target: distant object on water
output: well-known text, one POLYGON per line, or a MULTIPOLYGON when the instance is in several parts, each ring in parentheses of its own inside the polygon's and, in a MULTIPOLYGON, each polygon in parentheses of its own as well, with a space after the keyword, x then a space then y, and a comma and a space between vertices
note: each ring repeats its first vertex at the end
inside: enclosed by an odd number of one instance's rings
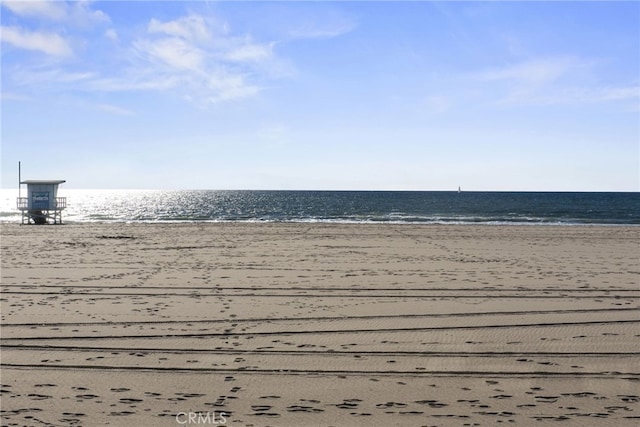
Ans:
POLYGON ((62 212, 66 207, 66 197, 57 197, 58 185, 65 182, 65 180, 28 180, 19 182, 20 185, 27 184, 27 197, 17 197, 17 207, 22 213, 22 224, 62 224, 62 212))
POLYGON ((458 186, 458 193, 461 193, 461 188, 462 187, 458 186))

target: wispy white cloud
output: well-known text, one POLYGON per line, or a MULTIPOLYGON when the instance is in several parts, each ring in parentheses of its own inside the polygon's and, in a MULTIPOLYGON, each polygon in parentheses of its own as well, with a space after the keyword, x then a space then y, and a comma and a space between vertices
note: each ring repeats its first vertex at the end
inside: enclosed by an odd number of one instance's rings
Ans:
POLYGON ((235 47, 233 47, 226 53, 225 58, 231 61, 238 62, 256 62, 269 59, 273 54, 273 48, 275 44, 274 42, 261 44, 248 41, 246 43, 242 43, 235 47))
MULTIPOLYGON (((567 88, 558 90, 554 92, 538 94, 535 96, 529 96, 526 100, 527 104, 545 105, 592 104, 610 102, 623 101, 640 102, 640 86, 634 86, 610 87, 597 87, 567 88)), ((512 99, 512 103, 518 100, 512 99)))
POLYGON ((607 87, 599 89, 594 99, 606 101, 633 99, 640 100, 640 85, 633 85, 635 86, 619 87, 607 87))
POLYGON ((232 73, 223 71, 210 76, 206 85, 209 92, 206 100, 211 103, 216 103, 224 101, 249 97, 255 95, 263 89, 255 84, 249 83, 244 75, 232 73))
POLYGON ((15 47, 28 50, 37 51, 50 55, 60 57, 65 57, 73 55, 73 50, 69 42, 64 38, 58 34, 54 33, 39 31, 31 31, 15 26, 2 26, 0 29, 0 37, 2 41, 15 47))
POLYGON ((71 57, 75 52, 73 47, 81 47, 84 43, 82 36, 71 29, 83 31, 92 28, 98 24, 105 24, 110 22, 109 16, 100 10, 93 9, 91 1, 84 0, 67 2, 63 1, 11 1, 1 1, 1 6, 23 22, 23 25, 3 26, 0 34, 2 41, 20 49, 36 51, 52 56, 61 57, 71 57), (35 20, 37 24, 37 30, 34 24, 35 20))
POLYGON ((33 18, 48 22, 63 22, 81 27, 85 27, 97 23, 109 22, 110 20, 107 14, 100 10, 92 9, 92 2, 87 0, 73 1, 39 1, 11 0, 2 2, 2 6, 9 10, 15 15, 26 18, 33 18))
POLYGON ((555 81, 564 75, 570 70, 579 65, 575 59, 567 57, 560 57, 558 58, 539 58, 484 71, 478 74, 478 79, 489 81, 510 81, 532 85, 539 85, 555 81))
POLYGON ((183 39, 194 41, 206 41, 210 39, 211 35, 210 30, 204 17, 192 14, 191 15, 179 18, 172 21, 162 22, 153 18, 150 21, 148 25, 148 33, 161 33, 172 36, 179 37, 183 39))
POLYGON ((134 112, 130 110, 120 107, 108 104, 98 104, 94 106, 96 107, 95 108, 101 111, 111 114, 123 116, 133 116, 134 112))
POLYGON ((352 31, 356 28, 356 24, 352 22, 344 22, 333 23, 332 25, 322 25, 315 23, 301 23, 293 27, 289 32, 290 37, 294 39, 311 39, 315 38, 324 39, 337 37, 348 33, 352 31))
POLYGON ((60 1, 34 1, 14 0, 12 1, 3 1, 2 6, 8 9, 14 14, 25 17, 34 17, 49 20, 63 20, 67 15, 67 3, 60 1))
POLYGON ((85 83, 84 88, 90 91, 111 92, 134 91, 157 91, 170 90, 177 87, 181 84, 181 80, 176 75, 162 74, 155 72, 148 72, 136 69, 124 72, 117 76, 96 76, 85 83))
POLYGON ((113 41, 117 41, 119 40, 119 36, 117 31, 115 29, 111 28, 105 31, 104 36, 109 39, 113 41))
POLYGON ((63 68, 32 69, 24 67, 17 67, 12 70, 12 77, 14 82, 23 87, 40 87, 43 85, 49 85, 53 82, 60 85, 66 89, 71 85, 78 89, 98 76, 94 73, 90 72, 82 72, 70 71, 63 68))
POLYGON ((537 105, 586 104, 638 99, 640 92, 637 84, 614 86, 609 86, 598 84, 595 70, 597 62, 567 56, 557 57, 536 58, 502 67, 482 71, 474 75, 475 80, 494 85, 489 87, 492 92, 494 103, 502 105, 537 105))
POLYGON ((357 20, 350 16, 342 10, 321 4, 315 4, 300 10, 291 10, 280 19, 283 19, 282 25, 287 29, 287 35, 292 39, 324 39, 338 37, 351 32, 355 30, 358 25, 357 20))
POLYGON ((135 42, 133 46, 140 56, 150 62, 170 67, 179 70, 187 70, 198 71, 202 69, 204 61, 204 53, 196 46, 178 38, 163 38, 158 40, 140 40, 135 42))

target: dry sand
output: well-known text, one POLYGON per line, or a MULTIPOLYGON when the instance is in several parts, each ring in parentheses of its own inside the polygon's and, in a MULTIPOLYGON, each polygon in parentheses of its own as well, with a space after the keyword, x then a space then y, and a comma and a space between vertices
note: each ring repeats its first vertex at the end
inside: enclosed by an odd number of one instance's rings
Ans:
POLYGON ((499 425, 640 426, 640 227, 470 226, 201 223, 197 224, 94 224, 51 226, 2 225, 2 388, 2 425, 32 426, 167 426, 196 425, 265 426, 488 426, 499 425))

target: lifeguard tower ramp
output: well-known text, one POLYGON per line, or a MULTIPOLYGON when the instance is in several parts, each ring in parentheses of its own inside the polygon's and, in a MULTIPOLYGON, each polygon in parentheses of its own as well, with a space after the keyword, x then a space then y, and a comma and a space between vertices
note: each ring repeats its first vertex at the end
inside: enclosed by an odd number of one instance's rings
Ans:
POLYGON ((66 197, 57 197, 58 185, 67 181, 63 180, 27 180, 19 183, 27 185, 27 197, 18 197, 17 202, 17 207, 22 213, 22 224, 62 224, 62 212, 66 207, 66 197))

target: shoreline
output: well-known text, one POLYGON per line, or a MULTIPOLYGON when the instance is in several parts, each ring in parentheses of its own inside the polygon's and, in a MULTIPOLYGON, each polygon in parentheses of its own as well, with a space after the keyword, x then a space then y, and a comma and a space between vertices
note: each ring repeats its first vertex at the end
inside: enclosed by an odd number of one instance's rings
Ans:
MULTIPOLYGON (((619 227, 628 227, 633 228, 640 227, 640 224, 625 223, 567 222, 556 222, 550 221, 546 222, 534 221, 529 222, 509 221, 480 221, 476 222, 468 221, 442 221, 438 222, 422 221, 399 221, 377 220, 326 220, 322 219, 290 220, 264 220, 260 219, 244 220, 229 220, 221 219, 199 220, 124 220, 66 221, 63 217, 63 222, 59 224, 45 224, 44 227, 55 225, 89 226, 94 225, 172 225, 225 224, 236 224, 257 225, 264 224, 285 225, 289 224, 312 225, 356 225, 425 226, 458 226, 481 227, 485 226, 492 227, 619 227)), ((0 226, 38 226, 35 224, 22 224, 18 221, 12 220, 0 220, 0 226)))
POLYGON ((604 425, 634 425, 640 416, 640 364, 640 296, 637 254, 640 231, 637 227, 513 226, 405 224, 259 223, 226 222, 222 223, 87 223, 45 227, 0 223, 2 264, 2 425, 45 423, 56 425, 185 425, 191 414, 210 415, 224 413, 226 426, 295 426, 448 425, 496 423, 582 425, 594 416, 604 425))

